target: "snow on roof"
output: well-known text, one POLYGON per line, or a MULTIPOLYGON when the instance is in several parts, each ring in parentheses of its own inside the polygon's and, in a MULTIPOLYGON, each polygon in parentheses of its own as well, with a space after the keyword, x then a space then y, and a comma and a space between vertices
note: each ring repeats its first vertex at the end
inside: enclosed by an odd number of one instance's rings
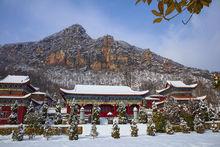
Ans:
POLYGON ((155 102, 155 105, 159 105, 164 103, 166 101, 162 101, 158 102, 155 102))
POLYGON ((32 98, 31 100, 36 103, 40 105, 41 105, 45 102, 43 101, 39 101, 32 98))
POLYGON ((170 85, 175 86, 173 87, 177 87, 180 88, 178 87, 183 88, 194 88, 198 85, 196 84, 186 85, 186 84, 182 82, 184 81, 169 81, 168 79, 167 83, 170 85))
POLYGON ((164 95, 156 94, 152 94, 154 95, 150 95, 150 97, 155 98, 156 97, 160 97, 158 98, 162 97, 166 97, 164 95))
POLYGON ((38 91, 34 92, 31 94, 42 95, 46 95, 46 93, 38 91))
POLYGON ((148 100, 161 100, 158 98, 146 97, 143 99, 148 100))
POLYGON ((207 96, 205 94, 204 96, 198 97, 195 98, 198 100, 204 100, 207 96))
POLYGON ((21 98, 27 98, 32 94, 30 93, 28 94, 27 94, 23 96, 0 96, 0 98, 8 98, 21 99, 19 98, 23 99, 21 98))
POLYGON ((75 85, 75 88, 72 90, 68 90, 60 88, 60 90, 64 92, 64 93, 79 94, 91 94, 108 95, 141 95, 145 94, 149 92, 148 90, 146 91, 133 91, 130 87, 126 86, 115 86, 99 85, 75 85))
POLYGON ((29 76, 25 76, 15 75, 8 75, 8 76, 1 80, 0 79, 0 83, 25 83, 29 81, 30 80, 29 76))
POLYGON ((184 100, 182 101, 187 100, 204 100, 206 98, 206 94, 205 96, 197 97, 183 97, 179 98, 181 97, 175 97, 173 96, 171 97, 178 101, 181 100, 179 101, 184 100))
POLYGON ((170 86, 172 86, 178 88, 194 88, 199 84, 195 84, 187 85, 184 83, 182 82, 184 81, 172 81, 168 80, 167 82, 168 86, 165 88, 160 90, 156 90, 157 93, 160 93, 170 88, 170 86))
POLYGON ((34 88, 37 92, 39 89, 39 88, 34 86, 31 84, 30 84, 32 88, 34 88))
POLYGON ((168 86, 165 88, 160 90, 156 90, 157 93, 160 93, 170 88, 170 86, 168 86))

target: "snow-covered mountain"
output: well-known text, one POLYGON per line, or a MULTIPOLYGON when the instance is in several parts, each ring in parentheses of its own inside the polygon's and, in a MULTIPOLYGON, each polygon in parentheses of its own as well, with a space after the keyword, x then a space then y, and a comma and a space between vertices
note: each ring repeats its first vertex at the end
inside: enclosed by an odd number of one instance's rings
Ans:
POLYGON ((136 90, 144 90, 149 89, 151 93, 155 93, 155 89, 160 89, 167 80, 182 80, 187 83, 199 82, 200 85, 196 93, 210 95, 210 100, 216 101, 216 92, 212 88, 211 78, 212 74, 208 71, 184 66, 169 59, 160 56, 156 54, 149 49, 142 49, 123 41, 114 40, 112 36, 107 35, 96 39, 91 38, 86 32, 86 31, 81 25, 75 24, 61 31, 36 42, 28 42, 22 43, 6 44, 0 47, 0 78, 2 78, 8 74, 28 74, 31 78, 34 84, 39 86, 43 90, 47 90, 52 94, 56 94, 58 97, 58 87, 72 88, 76 84, 95 84, 118 85, 127 85, 136 90))

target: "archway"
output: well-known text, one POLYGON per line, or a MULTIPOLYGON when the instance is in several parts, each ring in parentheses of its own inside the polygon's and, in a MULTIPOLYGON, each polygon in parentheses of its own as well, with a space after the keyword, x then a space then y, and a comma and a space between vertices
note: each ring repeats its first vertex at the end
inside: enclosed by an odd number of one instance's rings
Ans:
POLYGON ((113 106, 109 104, 103 104, 99 106, 101 109, 100 116, 103 117, 108 117, 108 113, 111 112, 113 115, 114 110, 114 106, 113 106))
POLYGON ((93 105, 91 104, 87 104, 83 106, 85 111, 85 114, 91 114, 92 112, 93 105))

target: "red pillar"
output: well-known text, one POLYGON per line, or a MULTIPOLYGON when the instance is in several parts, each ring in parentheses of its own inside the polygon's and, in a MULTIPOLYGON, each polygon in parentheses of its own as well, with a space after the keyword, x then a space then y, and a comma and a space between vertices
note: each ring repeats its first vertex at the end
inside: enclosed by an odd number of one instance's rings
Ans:
POLYGON ((25 112, 26 114, 26 109, 28 109, 24 106, 19 106, 17 110, 18 120, 18 124, 23 123, 25 112))
POLYGON ((130 105, 128 103, 127 108, 127 114, 130 115, 131 114, 130 105))
POLYGON ((71 110, 71 109, 68 103, 67 105, 66 103, 67 113, 70 114, 71 110))
POLYGON ((114 104, 114 109, 113 116, 116 116, 117 114, 117 106, 118 105, 114 104))

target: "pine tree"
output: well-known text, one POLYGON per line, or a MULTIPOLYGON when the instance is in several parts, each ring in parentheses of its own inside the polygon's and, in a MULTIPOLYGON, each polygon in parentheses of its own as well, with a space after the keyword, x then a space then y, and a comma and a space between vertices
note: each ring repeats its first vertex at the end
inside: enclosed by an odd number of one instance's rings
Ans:
POLYGON ((71 122, 73 121, 77 121, 78 123, 78 116, 77 118, 78 110, 78 105, 76 103, 75 99, 73 99, 72 102, 71 106, 71 110, 69 118, 69 124, 73 123, 71 122))
POLYGON ((153 111, 152 121, 153 121, 157 132, 165 132, 166 123, 166 119, 167 120, 164 112, 156 111, 154 113, 153 111))
POLYGON ((92 112, 92 123, 93 121, 97 124, 100 124, 100 112, 101 110, 99 106, 95 104, 93 107, 92 112))
POLYGON ((126 124, 127 123, 127 119, 126 108, 125 104, 121 101, 119 104, 117 111, 118 113, 119 124, 126 124))
POLYGON ((11 110, 12 108, 12 111, 9 117, 9 123, 12 124, 17 124, 18 122, 18 114, 17 116, 18 103, 16 100, 14 104, 13 103, 11 110))
POLYGON ((28 107, 27 112, 25 116, 24 122, 25 122, 26 125, 27 123, 26 132, 26 133, 29 137, 29 139, 33 139, 36 134, 37 133, 35 133, 38 128, 39 130, 39 117, 37 111, 35 111, 35 109, 33 105, 32 101, 31 101, 28 107))
POLYGON ((166 128, 166 133, 170 135, 174 134, 174 132, 173 127, 169 121, 167 121, 166 128))
POLYGON ((195 111, 193 113, 198 115, 198 117, 202 120, 200 121, 206 122, 204 121, 209 121, 209 118, 208 105, 206 100, 199 100, 201 101, 197 102, 197 107, 195 111))
POLYGON ((111 136, 116 139, 120 138, 120 128, 119 128, 117 123, 115 120, 113 124, 111 136))
POLYGON ((69 140, 78 140, 78 123, 79 123, 77 115, 78 113, 78 107, 74 98, 72 101, 71 107, 71 111, 69 121, 70 125, 69 130, 69 140))
POLYGON ((70 127, 69 128, 69 140, 78 140, 78 122, 73 120, 71 123, 70 127))
POLYGON ((188 127, 187 122, 182 118, 180 118, 180 126, 182 133, 190 133, 190 127, 188 127))
POLYGON ((91 129, 90 134, 93 138, 93 139, 97 137, 98 135, 97 129, 95 121, 94 122, 93 120, 91 129))
POLYGON ((156 135, 156 130, 155 125, 152 119, 151 118, 148 120, 147 131, 147 135, 154 136, 156 135))
POLYGON ((60 99, 58 99, 56 106, 56 110, 55 108, 56 113, 55 118, 55 122, 53 123, 58 124, 62 124, 62 119, 61 110, 61 106, 60 99))
POLYGON ((15 131, 12 132, 12 137, 13 141, 22 141, 24 136, 24 129, 22 124, 21 123, 18 127, 18 131, 17 132, 15 131))
POLYGON ((43 106, 41 108, 41 116, 40 121, 41 119, 41 124, 45 124, 47 117, 48 106, 46 102, 44 102, 43 106))
POLYGON ((147 115, 146 110, 144 107, 140 107, 139 112, 139 122, 142 123, 147 123, 147 119, 148 119, 147 115))
POLYGON ((52 135, 50 127, 50 122, 49 118, 46 118, 45 124, 44 125, 44 129, 43 136, 48 140, 50 139, 48 138, 52 135))
POLYGON ((210 107, 208 109, 208 119, 211 120, 218 120, 219 117, 217 112, 213 109, 212 105, 210 103, 210 107))
POLYGON ((196 132, 201 134, 205 132, 205 128, 203 124, 203 121, 200 119, 198 114, 196 114, 194 120, 194 129, 196 132))
POLYGON ((166 116, 166 117, 172 124, 176 124, 176 125, 180 123, 180 108, 178 103, 175 99, 171 98, 169 98, 165 101, 164 106, 165 104, 164 108, 164 112, 166 116))
POLYGON ((138 130, 139 130, 135 121, 136 120, 132 120, 130 127, 131 127, 131 136, 133 137, 137 137, 138 135, 138 130))

